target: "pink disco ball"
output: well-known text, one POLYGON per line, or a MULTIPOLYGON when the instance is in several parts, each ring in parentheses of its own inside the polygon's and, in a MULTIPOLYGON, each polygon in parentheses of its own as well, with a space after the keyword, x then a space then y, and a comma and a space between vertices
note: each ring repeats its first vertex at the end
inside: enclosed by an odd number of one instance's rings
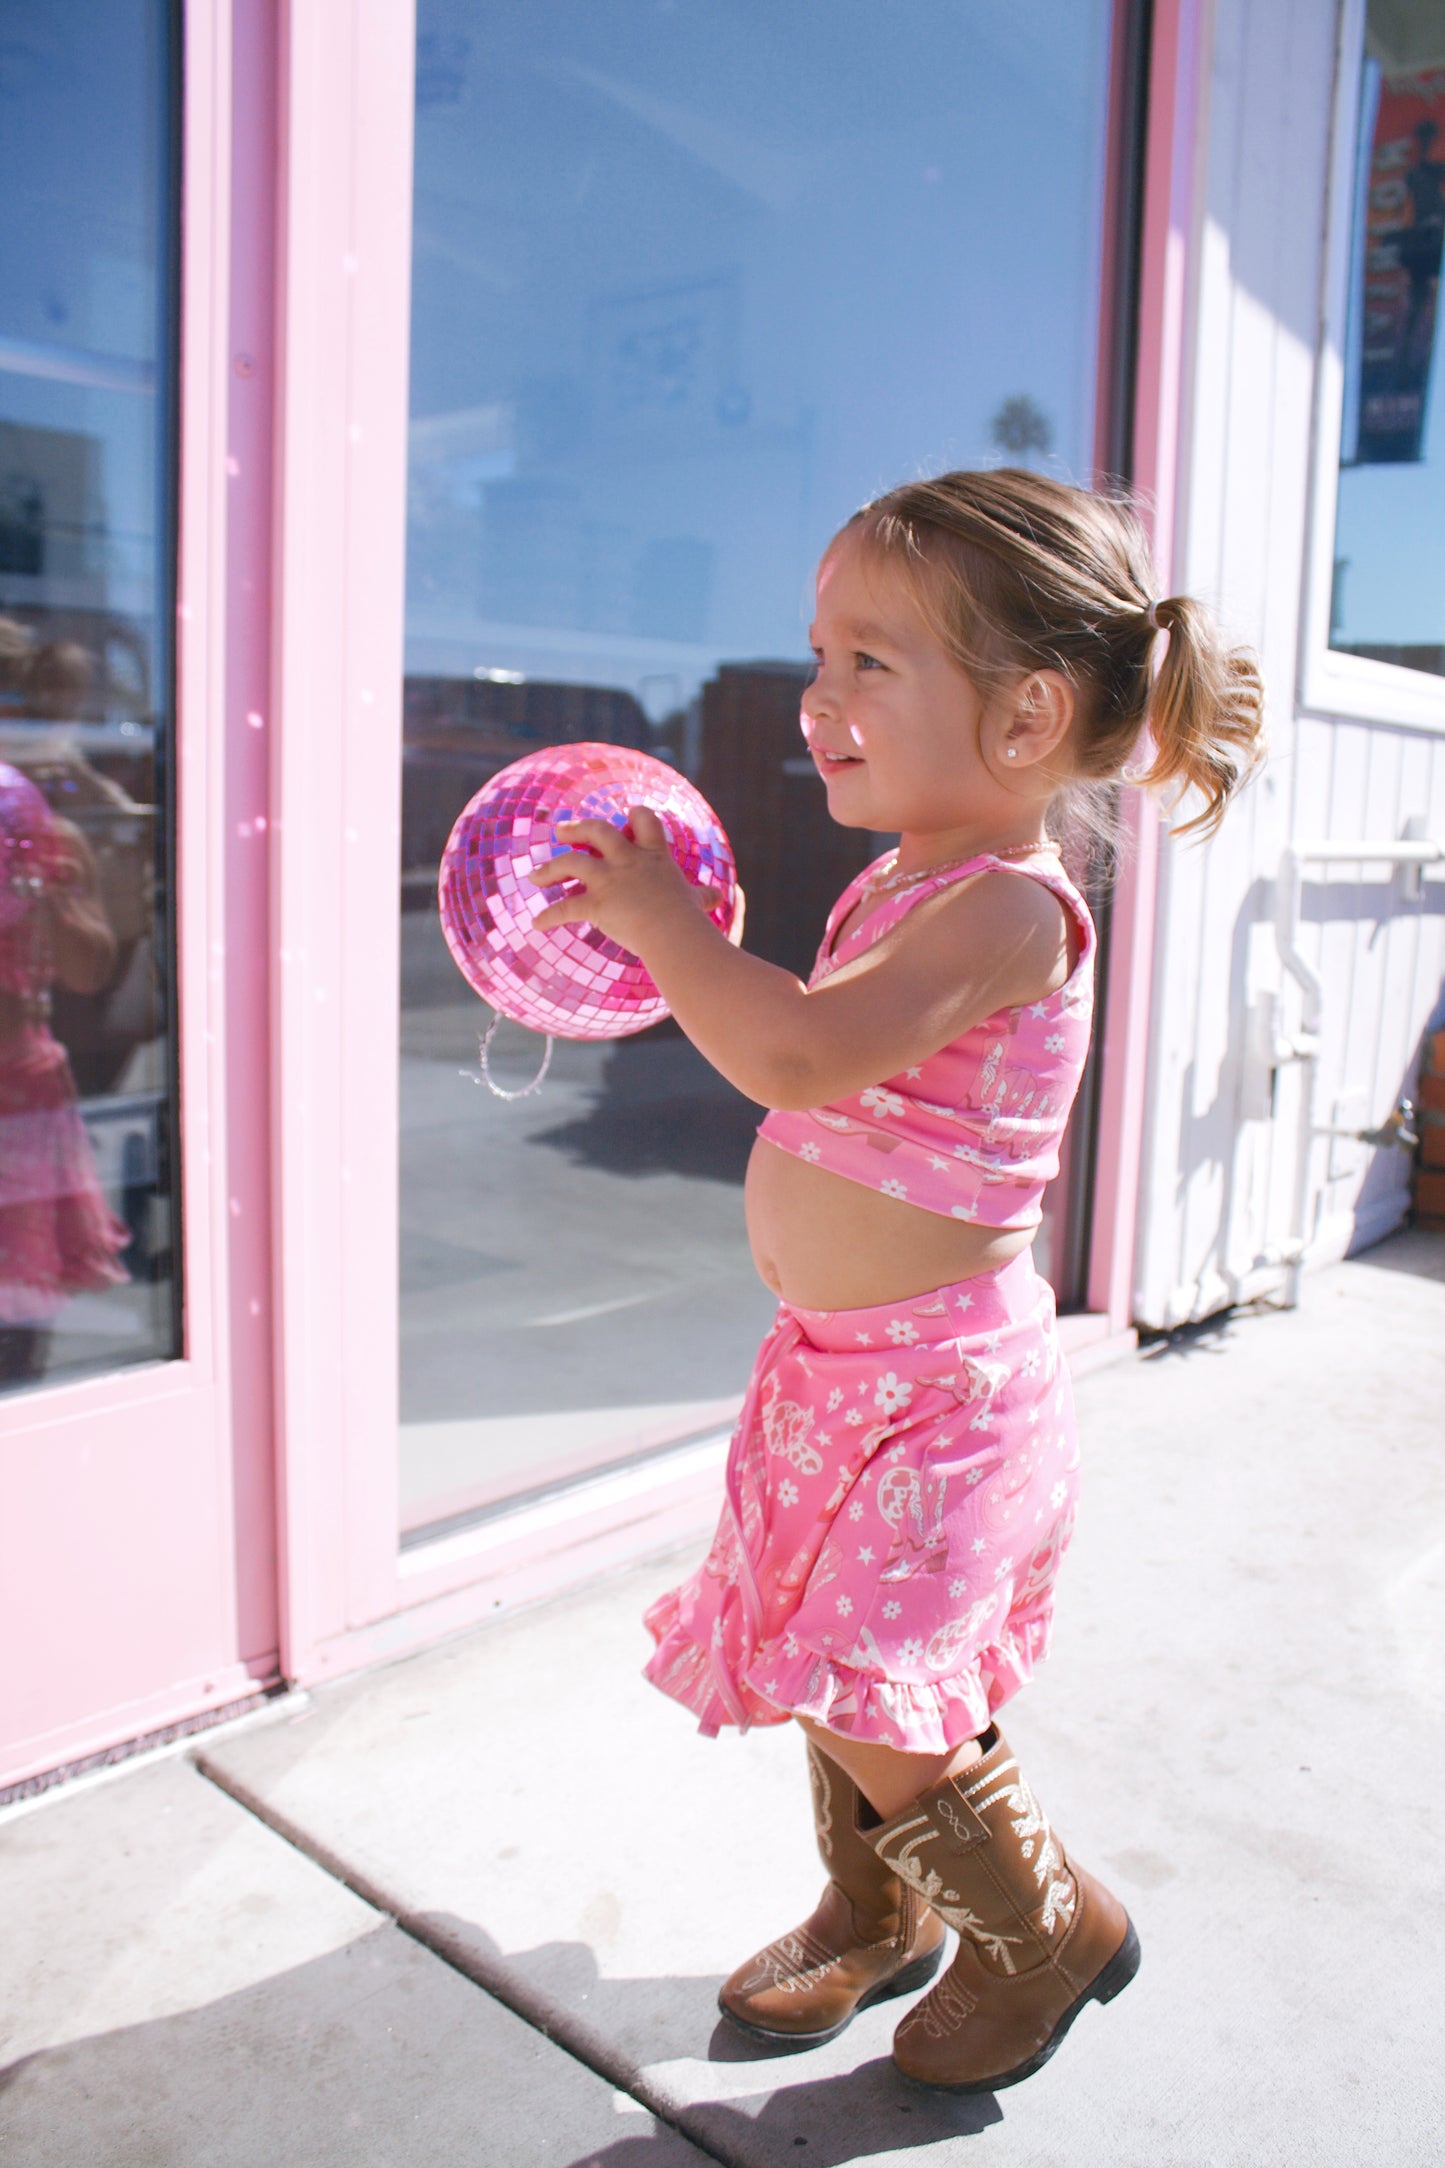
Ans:
POLYGON ((524 876, 564 852, 556 828, 572 821, 600 818, 624 828, 631 805, 646 805, 662 819, 675 860, 692 883, 718 890, 720 899, 709 915, 725 934, 732 930, 737 904, 736 868, 727 838, 707 802, 679 772, 648 754, 606 743, 582 743, 539 749, 497 772, 470 801, 453 826, 439 872, 441 926, 454 959, 472 988, 504 1016, 539 1032, 573 1040, 603 1040, 633 1035, 668 1015, 668 1008, 639 959, 590 925, 580 923, 538 932, 534 917, 567 892, 564 885, 536 888, 524 876))
POLYGON ((57 845, 48 804, 37 786, 16 767, 0 761, 0 929, 14 925, 30 910, 38 895, 54 880, 57 870, 57 845))

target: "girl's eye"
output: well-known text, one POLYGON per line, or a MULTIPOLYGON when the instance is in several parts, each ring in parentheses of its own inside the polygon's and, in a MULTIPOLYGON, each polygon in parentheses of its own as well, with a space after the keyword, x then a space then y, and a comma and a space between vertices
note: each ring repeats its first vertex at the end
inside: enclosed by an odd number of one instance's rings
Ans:
POLYGON ((861 669, 879 669, 883 667, 877 659, 866 653, 859 651, 855 653, 855 663, 861 669))

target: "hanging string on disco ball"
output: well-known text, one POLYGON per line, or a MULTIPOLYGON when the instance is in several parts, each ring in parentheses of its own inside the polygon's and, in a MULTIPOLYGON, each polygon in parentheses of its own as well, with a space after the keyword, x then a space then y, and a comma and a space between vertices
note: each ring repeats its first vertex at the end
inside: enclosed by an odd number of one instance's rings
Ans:
POLYGON ((604 742, 542 748, 501 769, 470 801, 453 826, 439 869, 439 905, 442 928, 454 960, 473 989, 498 1012, 478 1045, 483 1079, 497 1097, 517 1100, 539 1090, 550 1066, 555 1039, 606 1040, 634 1035, 670 1014, 667 1005, 639 958, 585 922, 539 931, 533 922, 544 909, 578 890, 569 883, 537 887, 526 876, 571 848, 558 840, 557 827, 585 819, 602 819, 622 829, 633 805, 646 805, 659 817, 676 863, 694 886, 717 894, 708 915, 730 939, 739 931, 741 899, 731 847, 714 812, 686 778, 652 755, 604 742), (503 1017, 545 1035, 548 1042, 537 1077, 519 1091, 504 1090, 490 1075, 489 1050, 503 1017))

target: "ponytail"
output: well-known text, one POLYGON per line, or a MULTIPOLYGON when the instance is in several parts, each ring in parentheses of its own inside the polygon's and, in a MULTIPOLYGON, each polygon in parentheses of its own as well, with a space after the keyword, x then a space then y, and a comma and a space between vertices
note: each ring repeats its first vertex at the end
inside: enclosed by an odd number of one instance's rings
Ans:
POLYGON ((1167 635, 1167 646, 1148 700, 1147 717, 1154 755, 1140 781, 1154 790, 1177 786, 1177 798, 1196 791, 1204 800, 1203 808, 1174 832, 1210 836, 1218 829, 1229 800, 1258 766, 1263 756, 1263 686, 1255 659, 1248 651, 1226 648, 1210 615, 1193 599, 1179 595, 1156 603, 1149 613, 1153 626, 1167 635))
POLYGON ((1197 792, 1204 804, 1176 833, 1214 834, 1233 795, 1259 765, 1263 752, 1263 687, 1253 655, 1227 647, 1206 607, 1185 596, 1150 602, 1157 585, 1143 523, 1125 497, 1076 488, 1028 469, 958 470, 894 489, 863 508, 848 525, 864 546, 896 567, 952 659, 986 695, 1030 669, 1059 670, 1081 693, 1056 815, 1081 836, 1111 842, 1113 786, 1126 776, 1181 799, 1197 792), (1147 724, 1152 754, 1142 776, 1131 766, 1147 724), (1168 643, 1159 661, 1159 634, 1168 643))

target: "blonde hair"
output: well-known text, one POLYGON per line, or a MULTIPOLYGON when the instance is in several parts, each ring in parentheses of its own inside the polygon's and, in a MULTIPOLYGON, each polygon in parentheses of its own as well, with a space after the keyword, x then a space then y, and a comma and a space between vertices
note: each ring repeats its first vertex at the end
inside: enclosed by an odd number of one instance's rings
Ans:
POLYGON ((1196 791, 1204 806, 1175 832, 1212 834, 1231 799, 1263 755, 1263 687, 1253 654, 1226 646, 1209 611, 1188 596, 1156 599, 1156 580, 1143 524, 1127 501, 1017 468, 955 471, 895 488, 864 507, 843 531, 904 575, 920 608, 948 652, 986 697, 1034 669, 1058 670, 1082 697, 1066 750, 1069 772, 1060 779, 1064 809, 1095 829, 1110 823, 1088 811, 1125 772, 1147 725, 1153 742, 1148 765, 1128 778, 1180 798, 1196 791))

